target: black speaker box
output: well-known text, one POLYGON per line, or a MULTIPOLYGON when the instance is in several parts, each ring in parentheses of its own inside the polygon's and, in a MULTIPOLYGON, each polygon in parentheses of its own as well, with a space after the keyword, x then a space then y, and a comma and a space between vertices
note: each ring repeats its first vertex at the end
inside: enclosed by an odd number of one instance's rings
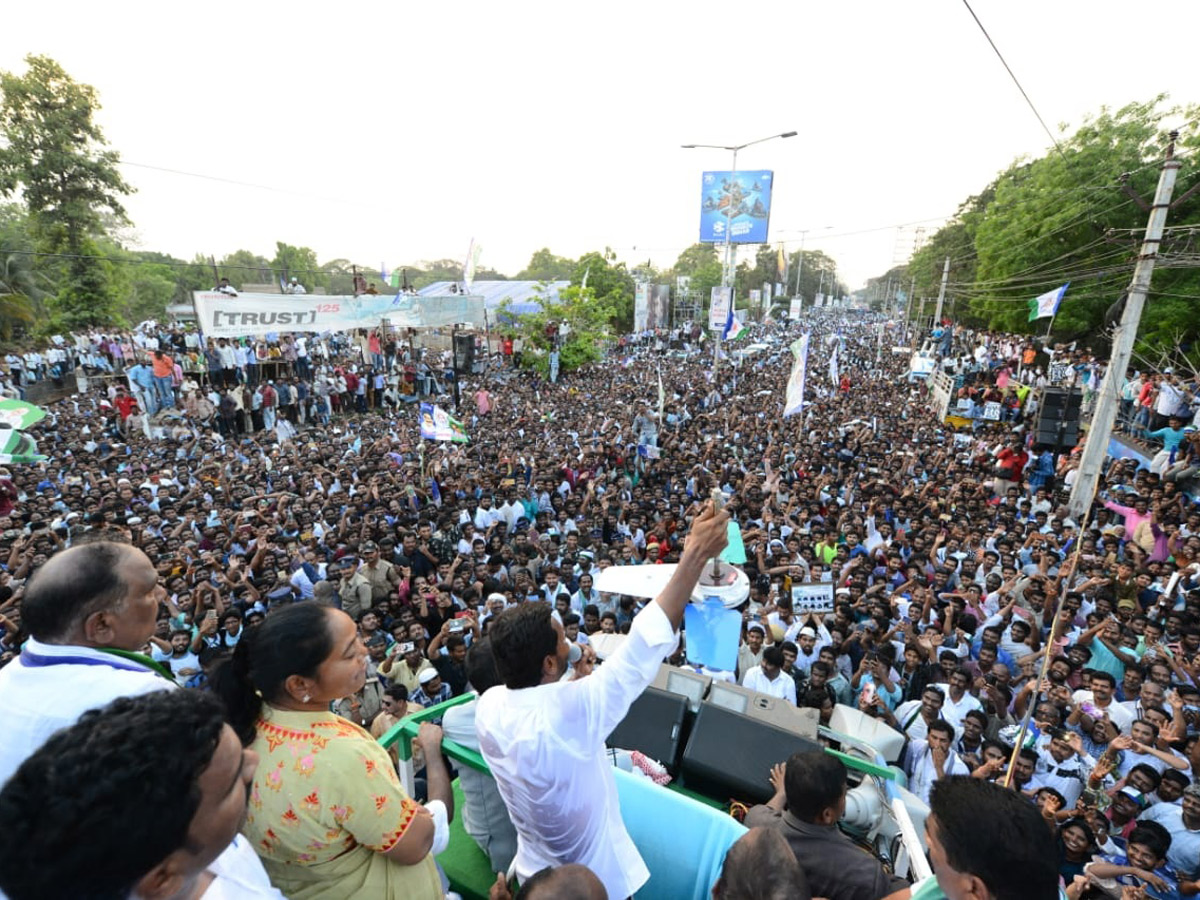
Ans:
POLYGON ((611 748, 639 751, 660 763, 674 774, 678 769, 680 748, 682 744, 685 720, 688 710, 688 702, 686 697, 649 686, 631 706, 629 712, 608 737, 606 744, 611 748))
POLYGON ((470 334, 453 334, 453 354, 455 371, 461 374, 471 374, 474 363, 474 336, 470 334))
POLYGON ((1044 444, 1061 449, 1067 449, 1074 446, 1078 440, 1082 394, 1079 390, 1060 388, 1045 388, 1043 392, 1034 431, 1034 444, 1044 444))
POLYGON ((734 798, 750 802, 764 803, 774 794, 769 779, 771 767, 786 760, 795 752, 822 751, 821 745, 788 731, 739 713, 706 702, 701 704, 683 753, 681 769, 686 787, 712 796, 734 798))

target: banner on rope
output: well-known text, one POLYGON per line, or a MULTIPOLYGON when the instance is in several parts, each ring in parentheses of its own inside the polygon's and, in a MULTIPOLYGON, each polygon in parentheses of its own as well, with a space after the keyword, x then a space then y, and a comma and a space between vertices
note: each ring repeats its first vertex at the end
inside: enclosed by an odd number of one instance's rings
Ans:
POLYGON ((192 294, 201 331, 210 338, 231 338, 260 335, 275 332, 335 332, 374 327, 384 322, 396 327, 425 327, 450 326, 459 323, 482 326, 484 322, 484 298, 465 294, 429 297, 398 293, 394 295, 286 295, 243 293, 233 296, 218 292, 197 292, 192 294))

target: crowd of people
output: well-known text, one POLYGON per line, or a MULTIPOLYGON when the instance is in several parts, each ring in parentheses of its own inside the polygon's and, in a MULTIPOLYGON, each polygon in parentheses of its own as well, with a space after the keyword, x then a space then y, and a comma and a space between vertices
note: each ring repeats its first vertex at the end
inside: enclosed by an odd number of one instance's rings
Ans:
MULTIPOLYGON (((749 583, 737 669, 719 675, 830 716, 838 703, 879 719, 907 739, 902 764, 911 790, 935 809, 929 847, 942 892, 964 897, 972 877, 1001 897, 1004 873, 963 862, 992 825, 963 813, 963 805, 993 803, 1015 822, 1035 811, 1034 847, 1053 848, 1052 872, 1071 896, 1184 897, 1200 891, 1200 511, 1171 469, 1193 457, 1178 453, 1155 471, 1127 459, 1109 464, 1091 509, 1073 517, 1063 503, 1078 454, 1034 443, 1038 369, 1018 338, 958 328, 938 337, 961 397, 998 397, 1007 413, 954 429, 931 413, 924 385, 904 380, 903 327, 876 316, 818 309, 798 323, 756 326, 762 353, 730 353, 717 368, 687 330, 619 348, 600 366, 562 374, 555 384, 508 370, 459 384, 469 444, 421 440, 418 430, 419 369, 396 336, 272 336, 279 355, 264 386, 254 340, 237 349, 168 328, 143 334, 138 351, 109 340, 85 353, 120 374, 55 405, 33 432, 47 462, 8 470, 16 500, 0 525, 0 712, 11 735, 0 754, 0 810, 14 822, 38 804, 38 786, 61 764, 60 785, 103 770, 93 803, 132 798, 122 763, 101 755, 77 759, 63 747, 93 739, 117 757, 130 728, 158 735, 164 717, 191 723, 194 755, 175 753, 174 786, 196 784, 172 820, 114 880, 111 895, 168 896, 217 881, 286 897, 441 896, 446 889, 434 860, 455 810, 437 725, 422 726, 423 796, 408 796, 376 737, 409 711, 475 690, 472 731, 489 761, 527 761, 505 714, 523 686, 617 677, 618 663, 596 660, 591 635, 634 632, 655 600, 597 592, 595 574, 609 566, 680 563, 717 488, 745 542, 749 583), (781 414, 794 339, 811 332, 807 404, 795 417, 781 414), (836 602, 822 614, 796 612, 792 588, 831 582, 836 602), (564 643, 515 661, 510 648, 553 620, 564 643), (147 694, 85 718, 45 749, 51 734, 112 699, 147 694), (243 822, 200 813, 222 801, 248 811, 243 822), (185 708, 194 695, 213 693, 224 705, 185 708), (74 666, 99 674, 80 689, 74 666), (169 682, 194 689, 151 697, 169 682), (825 375, 837 347, 836 379, 825 375)), ((874 898, 908 893, 871 857, 834 850, 846 775, 810 760, 780 760, 776 798, 747 822, 784 835, 814 896, 874 898)), ((500 762, 497 787, 475 784, 460 815, 499 873, 512 864, 531 885, 537 868, 590 860, 540 830, 557 817, 531 814, 500 762)), ((32 871, 93 878, 90 858, 60 844, 36 848, 0 851, 0 885, 11 897, 42 896, 32 871)), ((690 665, 669 610, 641 662, 690 665)), ((596 858, 592 871, 615 898, 637 891, 639 867, 596 858)), ((1189 388, 1149 431, 1192 422, 1189 388)), ((1046 859, 1020 842, 1030 829, 1004 831, 1031 873, 1046 859)), ((430 377, 425 390, 451 405, 448 379, 430 377)))

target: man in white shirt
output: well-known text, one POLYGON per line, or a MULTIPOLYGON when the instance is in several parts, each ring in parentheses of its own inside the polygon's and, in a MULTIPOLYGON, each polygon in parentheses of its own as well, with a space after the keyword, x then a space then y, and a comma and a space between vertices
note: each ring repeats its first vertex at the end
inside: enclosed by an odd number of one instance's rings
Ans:
POLYGON ((954 733, 949 723, 939 720, 930 724, 924 740, 911 740, 908 746, 905 767, 909 775, 908 789, 928 804, 932 787, 936 781, 948 775, 970 775, 970 771, 965 764, 951 748, 954 733))
POLYGON ((0 721, 4 721, 4 740, 0 742, 0 785, 10 777, 24 759, 41 746, 51 734, 74 723, 84 711, 100 707, 118 697, 174 688, 170 670, 159 670, 151 660, 138 654, 155 630, 159 602, 165 595, 154 566, 141 550, 123 544, 96 542, 72 547, 53 556, 30 580, 22 605, 23 623, 31 635, 17 660, 0 670, 0 721))
POLYGON ((567 668, 569 649, 561 624, 552 618, 548 604, 520 603, 493 619, 489 631, 497 669, 504 684, 488 691, 478 702, 475 727, 484 754, 519 836, 514 872, 523 881, 544 867, 573 863, 585 864, 602 880, 610 898, 630 897, 649 880, 649 873, 621 820, 614 776, 603 742, 656 675, 663 658, 675 652, 685 607, 706 563, 726 545, 728 514, 708 509, 694 521, 679 564, 665 590, 634 619, 629 636, 594 674, 577 680, 560 681, 567 668))
POLYGON ((973 710, 983 710, 982 703, 966 689, 971 681, 970 671, 963 667, 959 667, 950 675, 949 686, 941 712, 942 718, 951 724, 956 731, 961 731, 964 719, 967 713, 973 710))
POLYGON ((249 842, 238 834, 244 820, 258 755, 243 746, 225 721, 223 707, 213 695, 181 691, 157 692, 131 698, 120 698, 102 710, 90 712, 27 759, 0 792, 0 813, 5 821, 21 823, 21 839, 0 842, 0 885, 12 900, 48 897, 125 896, 153 900, 182 897, 216 900, 235 897, 281 899, 249 842), (80 789, 63 791, 61 785, 77 785, 80 789))
POLYGON ((297 278, 293 276, 289 281, 287 293, 295 295, 302 295, 307 293, 306 289, 302 284, 298 282, 297 278))
MULTIPOLYGON (((464 766, 459 768, 459 781, 465 798, 461 814, 464 828, 481 850, 488 854, 493 870, 500 872, 507 871, 517 851, 517 835, 493 778, 464 766)), ((490 639, 486 637, 472 643, 466 661, 469 687, 481 696, 500 683, 491 649, 490 639)), ((478 699, 448 709, 441 724, 445 738, 479 752, 479 742, 475 726, 478 699)))
POLYGON ((744 687, 788 701, 796 706, 797 700, 795 681, 792 677, 782 671, 784 660, 783 651, 776 644, 763 649, 761 664, 752 667, 746 672, 742 683, 744 687))

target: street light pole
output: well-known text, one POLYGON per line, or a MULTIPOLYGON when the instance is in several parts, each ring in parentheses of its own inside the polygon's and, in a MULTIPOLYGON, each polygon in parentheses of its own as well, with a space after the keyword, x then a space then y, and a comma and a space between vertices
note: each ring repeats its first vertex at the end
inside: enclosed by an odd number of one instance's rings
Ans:
MULTIPOLYGON (((737 155, 739 151, 750 146, 778 138, 791 138, 799 132, 791 131, 736 145, 720 145, 690 144, 682 145, 682 149, 718 149, 732 152, 732 165, 730 175, 730 202, 726 210, 726 216, 722 286, 723 291, 728 291, 731 312, 733 308, 733 278, 731 233, 733 220, 736 216, 733 189, 736 184, 737 162, 737 155)), ((723 325, 716 329, 714 337, 713 375, 718 368, 723 325)))

